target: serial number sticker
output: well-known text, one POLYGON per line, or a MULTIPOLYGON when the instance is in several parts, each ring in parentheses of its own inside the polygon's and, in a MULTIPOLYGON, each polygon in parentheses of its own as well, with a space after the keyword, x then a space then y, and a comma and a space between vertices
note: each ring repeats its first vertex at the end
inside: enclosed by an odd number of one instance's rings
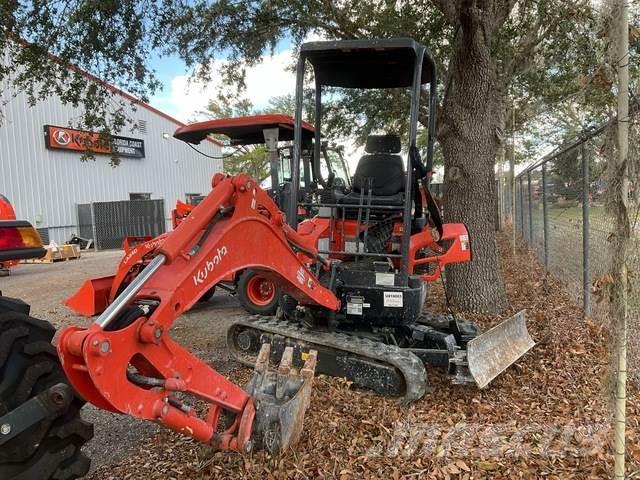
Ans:
POLYGON ((376 273, 376 284, 378 285, 389 286, 394 286, 394 282, 395 276, 393 273, 376 273))
POLYGON ((347 303, 347 314, 350 315, 362 315, 363 313, 363 304, 361 303, 347 303))
POLYGON ((384 294, 383 301, 384 307, 403 307, 403 292, 389 292, 385 291, 384 294))
POLYGON ((345 242, 345 251, 349 253, 356 253, 357 251, 355 242, 347 242, 349 241, 345 242))
POLYGON ((458 236, 461 244, 461 250, 464 251, 468 250, 469 246, 469 238, 468 234, 463 234, 458 236))

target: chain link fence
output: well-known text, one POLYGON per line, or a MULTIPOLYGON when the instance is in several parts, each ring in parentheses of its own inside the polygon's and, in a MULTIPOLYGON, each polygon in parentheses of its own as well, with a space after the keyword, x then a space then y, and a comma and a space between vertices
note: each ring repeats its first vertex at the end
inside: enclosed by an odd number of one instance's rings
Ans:
MULTIPOLYGON (((502 218, 500 224, 510 219, 520 238, 526 242, 528 247, 543 263, 546 271, 560 280, 576 301, 581 304, 587 316, 598 313, 607 314, 606 287, 610 281, 612 251, 610 240, 615 220, 605 205, 609 191, 607 165, 608 152, 612 152, 616 131, 607 123, 583 133, 573 140, 562 145, 518 174, 515 180, 515 216, 511 215, 512 206, 510 181, 503 175, 498 182, 498 209, 502 218)), ((630 130, 630 155, 636 155, 640 138, 637 125, 639 115, 635 114, 630 121, 635 127, 630 130)), ((640 193, 635 185, 631 185, 629 195, 633 215, 630 222, 635 225, 640 199, 640 193)), ((634 252, 629 260, 629 267, 632 272, 637 272, 640 265, 640 254, 635 247, 634 252)), ((630 312, 640 312, 640 298, 631 298, 630 312)), ((634 232, 634 241, 640 248, 640 240, 634 232)))

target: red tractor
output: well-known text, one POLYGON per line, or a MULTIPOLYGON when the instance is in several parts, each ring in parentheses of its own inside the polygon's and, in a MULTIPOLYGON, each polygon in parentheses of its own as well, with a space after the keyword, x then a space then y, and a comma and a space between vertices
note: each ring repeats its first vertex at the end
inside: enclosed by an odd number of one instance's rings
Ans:
MULTIPOLYGON (((0 291, 0 479, 25 480, 72 479, 86 474, 89 469, 89 460, 80 449, 93 435, 93 426, 80 418, 79 412, 85 401, 77 396, 67 381, 55 348, 51 342, 56 330, 48 322, 31 317, 29 305, 20 300, 3 296, 0 291)), ((12 262, 18 259, 41 258, 46 252, 37 231, 26 221, 7 218, 5 205, 5 216, 0 222, 0 262, 12 262)))
MULTIPOLYGON (((248 146, 264 144, 269 156, 270 170, 270 187, 267 191, 281 209, 286 209, 286 203, 291 199, 290 190, 293 155, 291 143, 293 139, 295 122, 292 116, 281 114, 268 114, 203 121, 179 128, 173 136, 190 144, 198 144, 210 135, 222 135, 228 138, 230 146, 248 146)), ((135 238, 136 242, 123 241, 124 254, 115 275, 87 280, 76 293, 66 300, 65 304, 83 316, 93 316, 101 313, 116 296, 137 274, 141 264, 140 259, 164 240, 165 234, 155 238, 135 238)), ((322 145, 317 172, 311 159, 314 127, 303 121, 302 126, 303 153, 299 201, 311 201, 314 196, 319 196, 329 183, 350 186, 349 171, 339 150, 322 145), (326 181, 321 172, 327 177, 326 181)), ((209 301, 216 288, 221 288, 237 296, 240 303, 250 314, 273 315, 278 305, 278 292, 273 283, 249 268, 233 273, 201 296, 200 301, 209 301)), ((172 224, 174 229, 188 216, 203 198, 199 197, 192 203, 177 202, 172 212, 172 224)), ((299 206, 297 214, 300 219, 312 216, 312 209, 299 206)))
MULTIPOLYGON (((0 222, 10 220, 15 220, 16 218, 15 212, 11 204, 7 198, 0 193, 0 222)), ((9 267, 19 264, 20 260, 13 258, 4 261, 0 261, 0 276, 7 276, 9 273, 9 267)))

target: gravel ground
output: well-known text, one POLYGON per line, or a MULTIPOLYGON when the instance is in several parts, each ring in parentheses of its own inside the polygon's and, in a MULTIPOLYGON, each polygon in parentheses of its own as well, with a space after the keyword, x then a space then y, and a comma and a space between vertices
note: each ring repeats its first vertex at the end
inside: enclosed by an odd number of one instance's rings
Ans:
MULTIPOLYGON (((83 252, 81 259, 49 264, 23 264, 13 268, 9 277, 0 278, 0 290, 5 295, 20 298, 32 306, 31 315, 48 320, 58 329, 70 325, 87 325, 91 320, 82 317, 63 305, 63 301, 77 290, 85 279, 107 275, 113 273, 121 256, 122 251, 83 252)), ((213 364, 223 374, 229 371, 230 365, 224 346, 224 333, 230 321, 244 312, 233 297, 223 292, 217 292, 208 303, 198 305, 178 319, 174 325, 172 335, 179 343, 187 344, 194 354, 208 363, 213 364)), ((87 405, 83 411, 83 417, 94 424, 95 436, 84 449, 92 460, 92 472, 99 466, 108 466, 124 460, 130 451, 160 431, 160 427, 155 424, 123 415, 116 415, 87 405)))

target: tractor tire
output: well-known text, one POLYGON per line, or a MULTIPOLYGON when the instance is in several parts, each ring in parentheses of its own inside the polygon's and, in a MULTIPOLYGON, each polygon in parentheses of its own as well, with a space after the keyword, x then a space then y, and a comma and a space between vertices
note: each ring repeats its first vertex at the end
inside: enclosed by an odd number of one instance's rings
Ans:
POLYGON ((278 292, 275 286, 255 272, 249 269, 243 271, 239 278, 237 285, 236 293, 240 303, 246 311, 252 314, 265 315, 274 315, 278 306, 278 292))
MULTIPOLYGON (((90 460, 80 451, 84 444, 93 437, 93 425, 82 420, 78 413, 85 402, 76 397, 65 411, 44 419, 18 435, 0 448, 0 479, 25 480, 69 480, 84 476, 89 470, 90 460)), ((66 381, 55 347, 51 343, 55 330, 49 323, 15 311, 0 311, 0 423, 3 416, 53 385, 66 381)))

